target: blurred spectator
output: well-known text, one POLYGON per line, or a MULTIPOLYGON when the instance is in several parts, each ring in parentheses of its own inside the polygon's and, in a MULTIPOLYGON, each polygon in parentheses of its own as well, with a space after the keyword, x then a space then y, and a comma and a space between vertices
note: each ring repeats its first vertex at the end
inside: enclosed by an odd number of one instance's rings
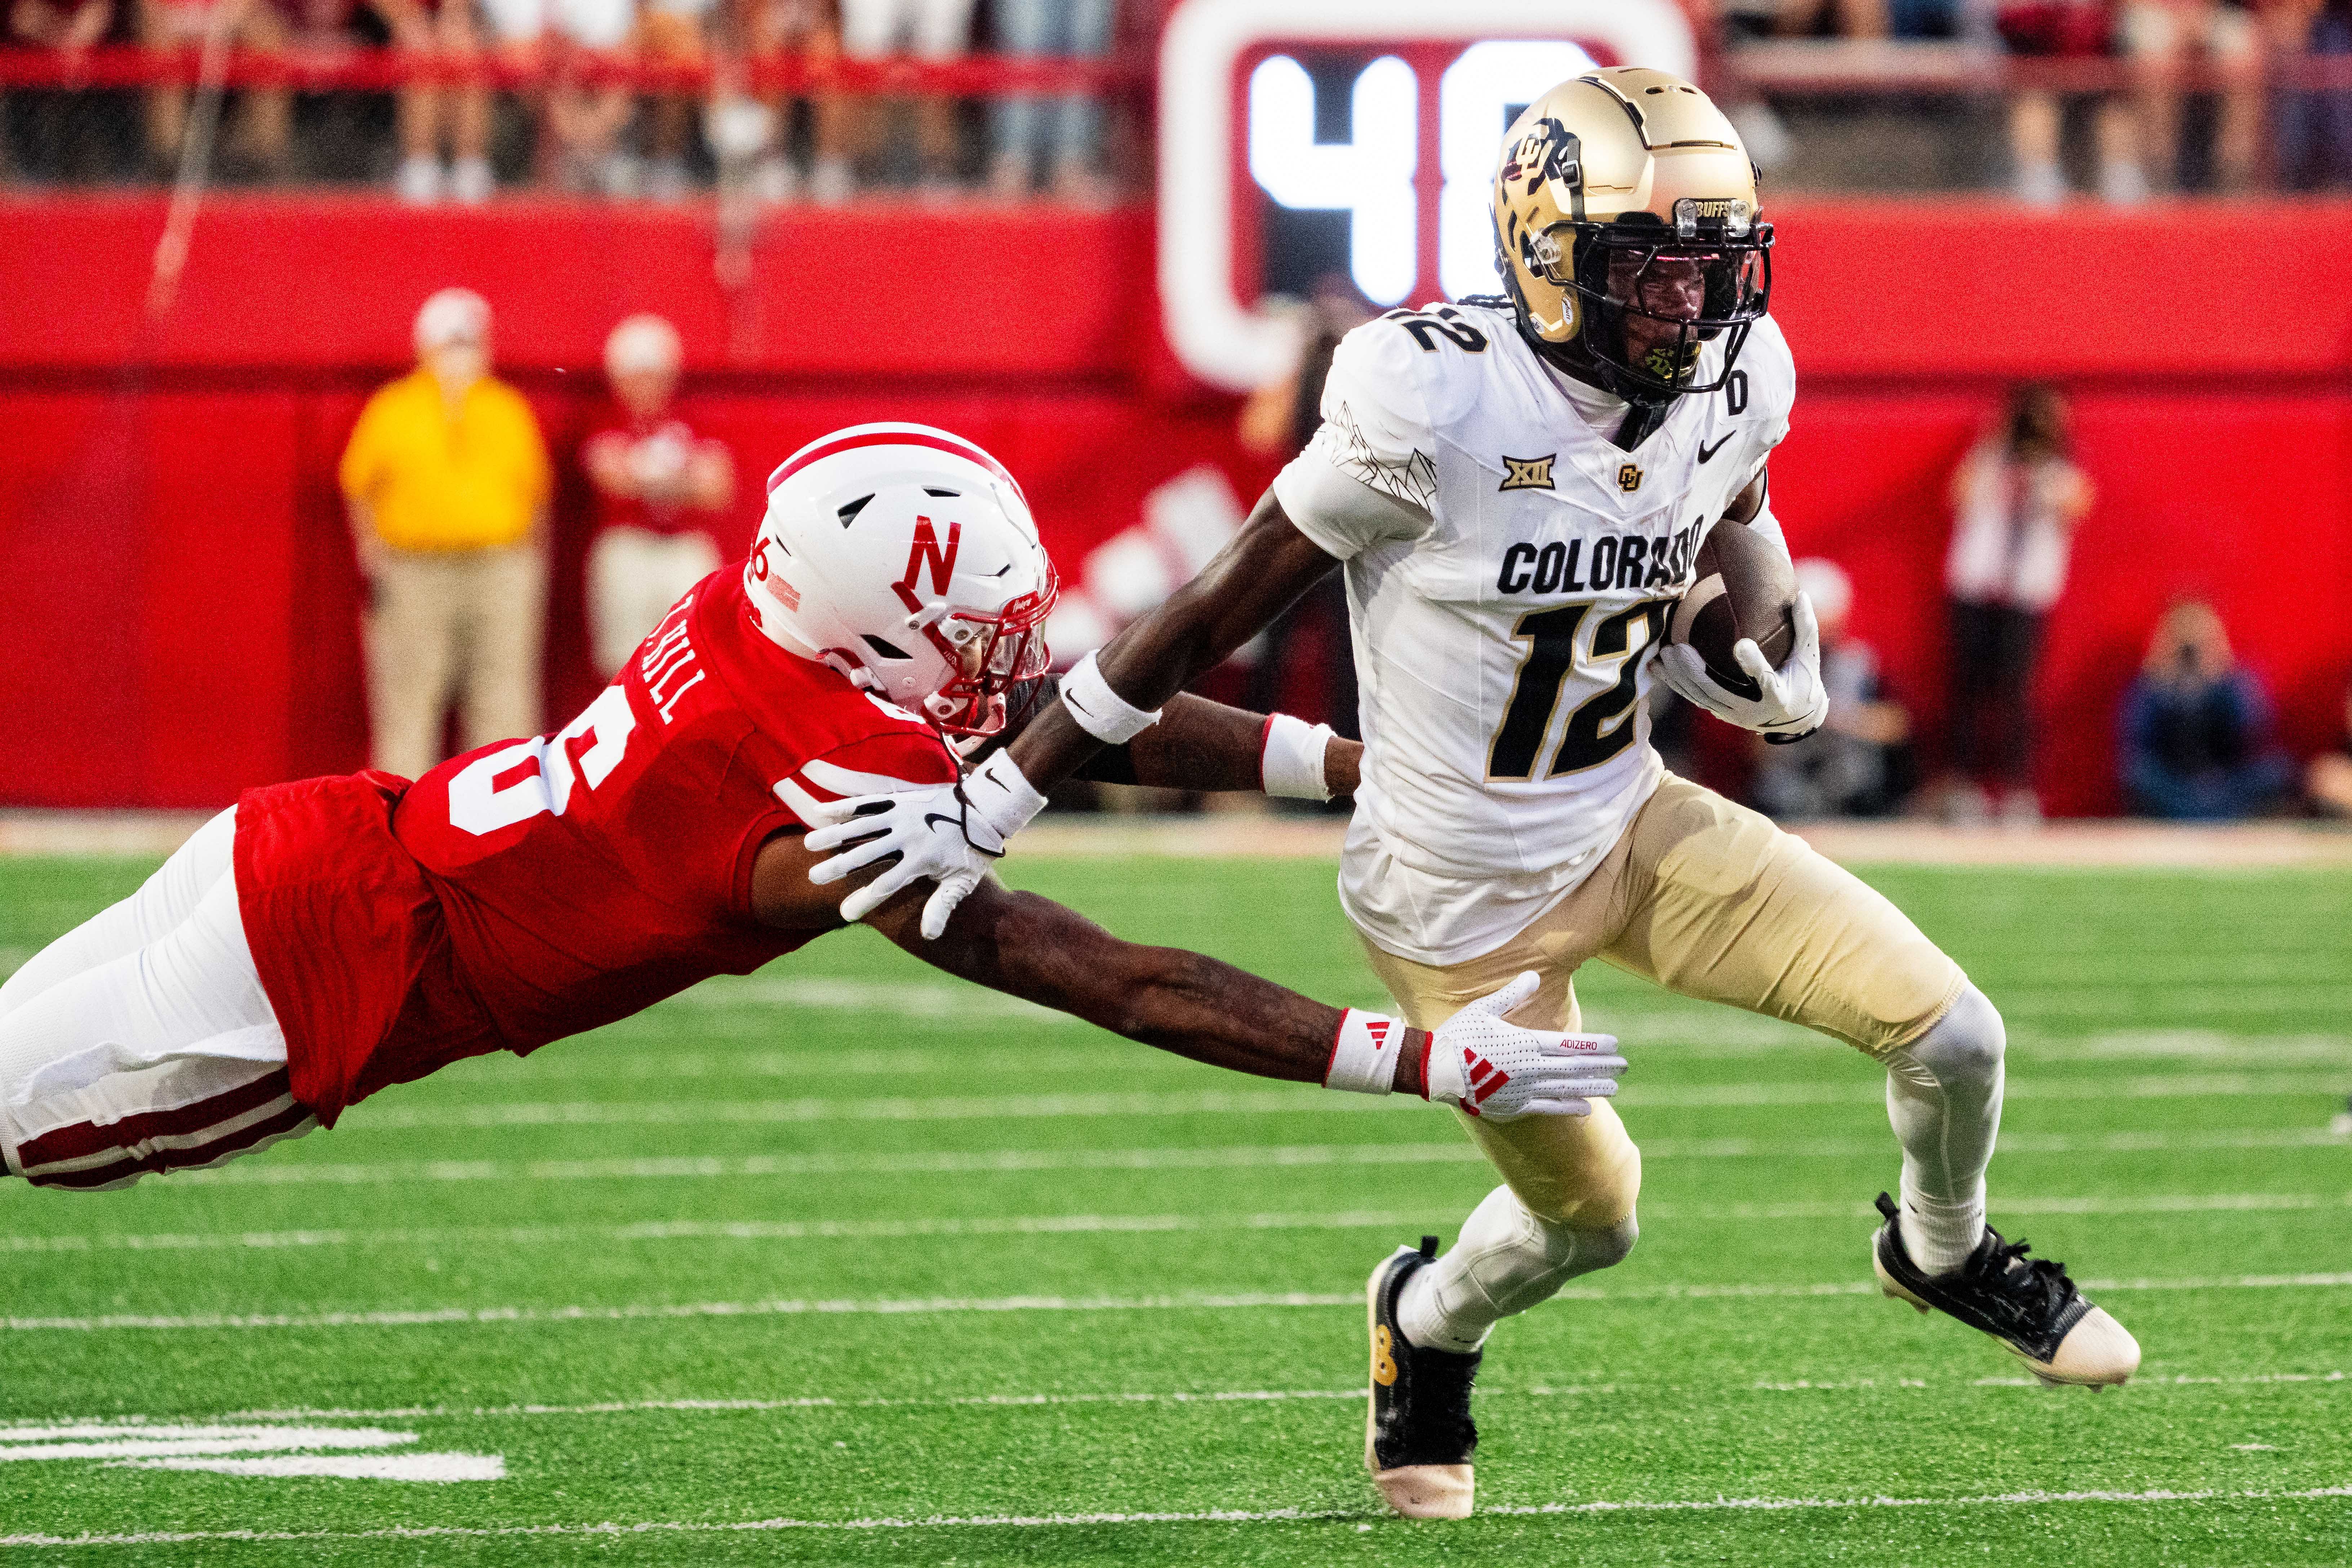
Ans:
MULTIPOLYGON (((1102 172, 1103 113, 1100 100, 1088 94, 1068 94, 1048 100, 1021 95, 1000 100, 993 110, 994 149, 990 182, 992 195, 1013 201, 1029 195, 1040 154, 1049 155, 1052 189, 1059 200, 1089 206, 1106 204, 1110 190, 1102 172)), ((1116 0, 996 0, 994 17, 998 49, 1007 57, 1097 59, 1109 53, 1116 16, 1116 0)))
POLYGON ((2160 620, 2143 666, 2123 701, 2119 748, 2122 780, 2131 809, 2142 815, 2177 820, 2230 820, 2253 816, 2278 802, 2294 781, 2292 763, 2273 742, 2271 705, 2258 679, 2234 662, 2221 621, 2210 605, 2196 600, 2177 603, 2160 620))
MULTIPOLYGON (((2113 44, 2117 25, 2114 0, 2000 0, 1996 12, 1996 26, 2011 55, 2066 60, 2105 57, 2113 44)), ((2061 165, 2062 110, 2057 95, 2044 89, 2019 89, 2011 95, 2010 119, 2014 192, 2021 201, 2051 207, 2063 201, 2068 186, 2061 165)), ((2097 103, 2095 126, 2101 196, 2121 205, 2143 201, 2149 192, 2140 156, 2139 130, 2130 105, 2119 97, 2106 96, 2097 103)))
POLYGON ((2305 773, 2305 791, 2314 807, 2324 816, 2352 818, 2352 692, 2347 692, 2346 710, 2346 727, 2336 749, 2314 757, 2305 773))
MULTIPOLYGON (((758 149, 752 181, 759 198, 772 203, 789 202, 803 191, 822 205, 838 205, 855 194, 850 158, 850 102, 837 89, 821 89, 810 93, 811 155, 805 182, 792 161, 793 96, 776 93, 768 108, 770 117, 755 137, 744 138, 758 149)), ((839 57, 842 45, 838 13, 832 0, 731 0, 736 8, 734 28, 754 67, 798 54, 813 70, 823 75, 839 57)), ((714 146, 726 138, 713 136, 714 146)))
MULTIPOLYGON (((15 96, 0 91, 0 182, 20 174, 83 178, 95 171, 84 165, 105 163, 105 110, 113 107, 95 101, 101 96, 86 92, 41 90, 15 96), (22 134, 26 156, 20 162, 14 142, 22 134)), ((101 42, 121 41, 126 25, 113 0, 0 0, 0 47, 27 47, 54 51, 69 69, 78 66, 101 42)))
MULTIPOLYGON (((1240 414, 1237 433, 1244 451, 1274 462, 1286 462, 1305 447, 1321 424, 1321 395, 1339 340, 1376 313, 1345 274, 1328 273, 1318 279, 1312 298, 1292 310, 1297 352, 1288 369, 1251 393, 1240 414)), ((1317 657, 1325 710, 1317 716, 1348 739, 1358 738, 1358 692, 1345 589, 1339 574, 1330 574, 1267 629, 1243 695, 1244 704, 1268 712, 1285 707, 1284 686, 1302 644, 1317 657)))
POLYGON ((1853 595, 1850 578, 1836 563, 1817 557, 1794 563, 1798 585, 1811 599, 1819 621, 1822 678, 1831 703, 1824 727, 1802 742, 1779 746, 1758 744, 1751 786, 1755 804, 1767 814, 1783 819, 1888 816, 1899 803, 1901 784, 1896 752, 1910 732, 1908 715, 1900 703, 1887 699, 1879 677, 1876 656, 1868 646, 1847 635, 1853 595))
MULTIPOLYGON (((709 55, 709 32, 715 23, 718 0, 646 0, 636 20, 640 57, 646 64, 657 67, 688 68, 703 65, 709 55)), ((675 202, 688 195, 692 182, 687 160, 694 116, 694 99, 688 93, 668 90, 650 96, 646 133, 646 194, 656 201, 675 202)))
POLYGON ((112 0, 16 0, 7 10, 8 31, 16 39, 72 57, 80 57, 102 40, 112 27, 116 15, 112 0))
POLYGON ((2227 194, 2250 187, 2263 110, 2263 45, 2252 14, 2242 5, 2217 0, 2126 0, 2118 16, 2118 38, 2134 79, 2141 142, 2147 163, 2142 190, 2166 191, 2177 185, 2180 152, 2181 75, 2192 58, 2199 58, 2220 75, 2221 112, 2212 161, 2215 184, 2227 194))
POLYGON ((1345 273, 1330 272, 1318 278, 1312 296, 1305 303, 1286 306, 1296 337, 1296 353, 1284 372, 1253 391, 1241 412, 1238 433, 1244 447, 1254 455, 1285 463, 1304 448, 1321 423, 1320 398, 1339 342, 1349 331, 1377 314, 1345 273))
POLYGON ((2064 586, 2074 528, 2093 501, 2093 487, 2072 458, 2068 409, 2057 389, 2032 383, 2012 389, 2001 424, 1972 450, 1953 475, 1949 494, 1956 521, 1945 565, 1951 634, 1950 730, 1954 772, 1945 808, 1957 820, 1979 820, 1990 812, 1987 785, 2000 789, 2000 814, 2013 820, 2036 820, 2040 809, 2032 787, 2030 693, 2046 613, 2064 586))
POLYGON ((595 56, 633 57, 636 37, 635 0, 481 0, 504 46, 520 58, 545 60, 551 79, 543 90, 543 124, 553 144, 545 151, 556 187, 570 194, 598 193, 615 198, 632 198, 643 193, 643 163, 620 142, 635 108, 630 88, 619 82, 586 80, 581 68, 595 56))
POLYGON ((1824 34, 1851 38, 1874 38, 1885 37, 1889 29, 1889 0, 1780 0, 1775 31, 1785 37, 1811 37, 1824 34))
MULTIPOLYGON (((2277 136, 2278 170, 2281 184, 2291 190, 2310 190, 2341 186, 2352 180, 2352 91, 2338 88, 2326 89, 2293 89, 2281 96, 2277 136)), ((2352 0, 2277 0, 2269 16, 2281 56, 2291 60, 2300 57, 2342 61, 2352 53, 2352 0)))
POLYGON ((679 336, 667 320, 642 313, 625 320, 609 334, 604 364, 615 407, 583 447, 583 462, 595 493, 596 530, 587 561, 588 618, 592 654, 604 675, 615 674, 639 642, 657 626, 676 601, 723 562, 709 530, 723 521, 733 498, 733 464, 725 444, 699 438, 672 408, 682 361, 679 336))
MULTIPOLYGON (((934 64, 961 58, 968 52, 975 0, 840 0, 843 52, 853 60, 875 60, 908 51, 919 61, 934 64)), ((950 195, 957 186, 957 134, 953 101, 943 94, 919 94, 915 106, 919 187, 933 196, 950 195)), ((879 138, 878 117, 896 109, 892 100, 867 96, 856 100, 853 112, 859 127, 855 140, 861 150, 871 155, 879 138)))
MULTIPOLYGON (((422 82, 404 87, 396 97, 396 132, 402 156, 394 184, 401 200, 420 205, 434 204, 446 195, 464 205, 481 205, 494 193, 495 179, 488 156, 492 110, 489 88, 480 81, 422 82), (441 160, 445 133, 450 158, 446 169, 441 160)), ((393 33, 394 46, 413 57, 437 54, 458 65, 476 63, 481 52, 481 34, 470 0, 398 0, 378 8, 393 33)))
POLYGON ((16 0, 7 13, 7 31, 24 42, 64 54, 88 54, 115 24, 114 0, 68 0, 52 5, 52 0, 16 0))
MULTIPOLYGON (((282 14, 265 0, 131 0, 137 38, 150 48, 192 53, 201 49, 209 33, 220 32, 227 43, 254 55, 283 55, 289 37, 282 14)), ((219 165, 223 173, 274 177, 284 173, 290 145, 291 96, 286 89, 256 87, 240 89, 241 104, 219 165)), ((168 180, 177 170, 189 116, 189 89, 181 83, 162 83, 147 89, 145 125, 152 173, 168 180)))
POLYGON ((533 735, 541 727, 541 670, 545 614, 544 521, 551 491, 548 458, 536 420, 518 392, 490 376, 490 311, 470 289, 446 289, 427 299, 415 323, 418 370, 378 391, 365 406, 341 459, 341 475, 367 595, 365 626, 375 766, 413 779, 441 760, 445 718, 453 689, 462 697, 462 744, 467 750, 496 739, 533 735))

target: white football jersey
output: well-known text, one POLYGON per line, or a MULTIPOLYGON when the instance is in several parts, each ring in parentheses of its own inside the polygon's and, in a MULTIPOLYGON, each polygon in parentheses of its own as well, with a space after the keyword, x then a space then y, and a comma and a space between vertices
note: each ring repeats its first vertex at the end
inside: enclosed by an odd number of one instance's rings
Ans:
MULTIPOLYGON (((1795 379, 1786 342, 1769 317, 1756 323, 1724 388, 1677 399, 1660 427, 1630 453, 1612 443, 1622 405, 1549 370, 1520 337, 1507 308, 1465 304, 1391 312, 1350 332, 1338 348, 1320 403, 1324 422, 1310 447, 1276 479, 1276 493, 1297 527, 1345 563, 1367 754, 1340 883, 1348 912, 1379 946, 1423 963, 1456 963, 1498 946, 1573 887, 1608 851, 1663 775, 1648 737, 1649 664, 1706 532, 1786 433, 1795 379)), ((1716 377, 1721 341, 1705 350, 1697 379, 1716 377)))

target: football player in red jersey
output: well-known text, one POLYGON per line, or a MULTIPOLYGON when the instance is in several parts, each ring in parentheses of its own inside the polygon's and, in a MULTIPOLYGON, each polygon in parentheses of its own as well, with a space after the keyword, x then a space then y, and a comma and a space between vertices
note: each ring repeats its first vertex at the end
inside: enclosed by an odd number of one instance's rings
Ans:
MULTIPOLYGON (((256 789, 201 830, 137 893, 48 946, 0 987, 0 1149, 8 1173, 50 1187, 110 1189, 153 1172, 209 1165, 324 1124, 376 1090, 492 1049, 520 1053, 617 1019, 719 973, 747 973, 842 924, 839 892, 814 887, 805 827, 843 825, 835 801, 958 779, 950 737, 982 737, 1003 725, 1006 696, 1046 668, 1042 626, 1056 582, 1017 486, 987 452, 942 430, 863 426, 814 442, 777 469, 755 551, 689 593, 586 710, 553 735, 483 747, 409 781, 373 772, 256 789)), ((942 970, 1070 1013, 1139 1041, 1237 1070, 1367 1092, 1412 1091, 1491 1118, 1587 1112, 1624 1068, 1609 1037, 1520 1028, 1501 1019, 1536 984, 1525 975, 1426 1034, 1393 1018, 1326 1006, 1202 955, 1125 943, 1064 908, 985 879, 923 940, 925 893, 898 889, 890 868, 852 895, 857 916, 942 970)), ((1272 721, 1191 700, 1122 764, 1143 780, 1216 787, 1257 778, 1272 721)))

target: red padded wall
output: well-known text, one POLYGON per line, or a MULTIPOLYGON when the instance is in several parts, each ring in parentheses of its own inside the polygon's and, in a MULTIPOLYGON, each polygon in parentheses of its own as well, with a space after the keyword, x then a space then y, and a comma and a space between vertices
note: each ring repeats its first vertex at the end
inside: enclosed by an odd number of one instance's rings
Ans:
MULTIPOLYGON (((1268 475, 1232 445, 1233 404, 1173 377, 1154 322, 1144 216, 896 208, 781 215, 762 226, 751 297, 731 305, 714 281, 708 213, 514 202, 477 213, 415 212, 364 200, 221 199, 199 223, 186 288, 167 328, 142 340, 137 316, 162 206, 142 198, 0 201, 0 804, 215 805, 246 784, 356 766, 365 751, 353 574, 333 464, 368 387, 400 367, 415 302, 446 282, 480 288, 499 312, 499 351, 563 454, 592 416, 602 334, 625 310, 659 308, 686 331, 695 416, 735 447, 744 476, 746 532, 764 468, 814 434, 861 418, 916 418, 953 426, 993 447, 1024 479, 1066 572, 1098 540, 1133 522, 1150 489, 1200 460, 1223 467, 1245 501, 1268 475)), ((1793 434, 1774 466, 1776 508, 1797 548, 1841 560, 1861 590, 1855 621, 1930 732, 1941 706, 1944 479, 2016 374, 2057 374, 2074 391, 2083 455, 2100 489, 2050 635, 2040 781, 2055 810, 2111 810, 2113 707, 2163 603, 2182 591, 2213 596, 2305 751, 2332 742, 2352 654, 2352 206, 2187 208, 2030 217, 1991 204, 1784 205, 1775 308, 1797 352, 1802 384, 1793 434)), ((550 699, 558 714, 590 694, 578 598, 583 509, 575 472, 561 502, 550 699)))

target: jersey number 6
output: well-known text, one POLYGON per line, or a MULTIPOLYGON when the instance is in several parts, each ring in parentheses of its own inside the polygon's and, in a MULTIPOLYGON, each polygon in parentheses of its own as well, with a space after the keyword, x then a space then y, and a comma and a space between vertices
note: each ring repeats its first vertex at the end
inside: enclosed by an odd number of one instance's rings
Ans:
MULTIPOLYGON (((1672 600, 1651 600, 1637 604, 1599 622, 1593 628, 1587 658, 1593 661, 1617 660, 1615 683, 1580 704, 1570 716, 1546 776, 1555 777, 1596 766, 1612 758, 1633 742, 1637 727, 1629 714, 1636 695, 1641 655, 1663 635, 1672 600), (1637 623, 1644 628, 1639 644, 1632 637, 1637 623)), ((1576 660, 1575 636, 1593 605, 1575 604, 1523 615, 1514 627, 1513 639, 1529 642, 1504 719, 1491 744, 1488 780, 1530 780, 1563 685, 1576 660)))
POLYGON ((607 688, 582 713, 553 736, 516 742, 476 760, 448 780, 450 820, 456 827, 484 837, 546 812, 560 816, 567 809, 576 780, 593 790, 606 779, 621 761, 635 720, 623 687, 607 688))

